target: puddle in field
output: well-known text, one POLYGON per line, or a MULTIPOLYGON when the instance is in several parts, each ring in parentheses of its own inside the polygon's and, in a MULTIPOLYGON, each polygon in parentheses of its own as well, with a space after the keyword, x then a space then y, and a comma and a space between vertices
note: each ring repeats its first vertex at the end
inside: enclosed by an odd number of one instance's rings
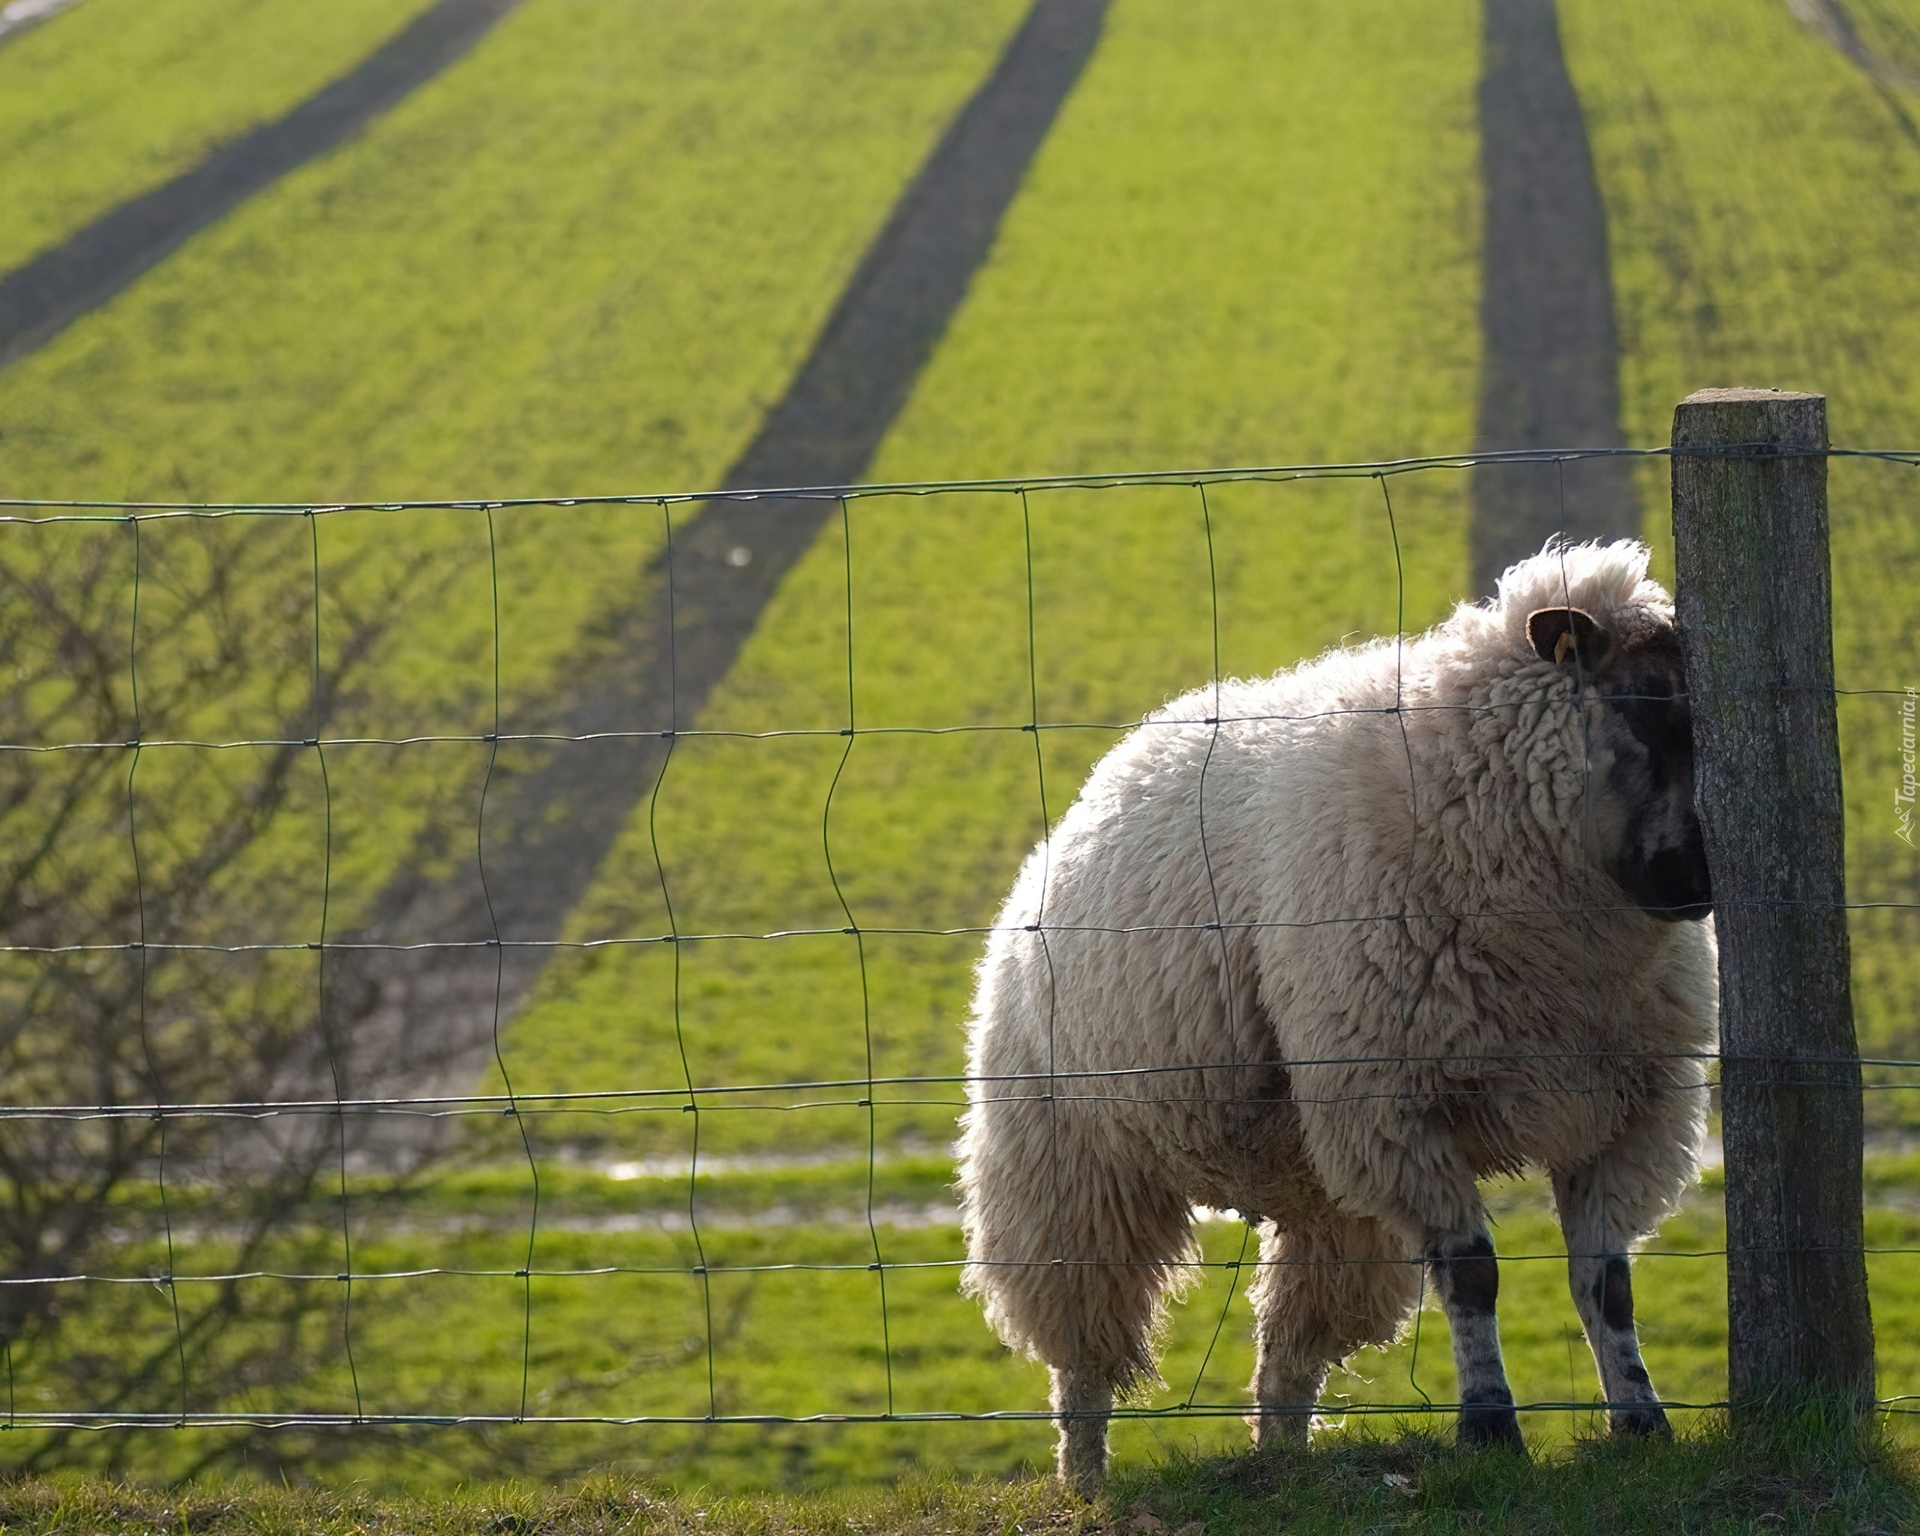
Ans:
MULTIPOLYGON (((750 1230, 804 1226, 866 1227, 869 1219, 863 1209, 848 1208, 812 1209, 777 1203, 758 1211, 699 1213, 699 1226, 703 1231, 750 1230)), ((548 1230, 595 1233, 688 1232, 693 1225, 686 1210, 653 1210, 587 1217, 561 1217, 541 1223, 548 1230)), ((959 1209, 947 1202, 891 1203, 875 1206, 871 1220, 875 1226, 912 1229, 959 1226, 959 1209)))
MULTIPOLYGON (((863 1228, 869 1224, 892 1229, 954 1228, 961 1220, 955 1200, 880 1200, 869 1215, 863 1203, 816 1206, 803 1201, 777 1200, 756 1209, 727 1209, 713 1193, 704 1192, 695 1210, 701 1231, 777 1230, 804 1227, 863 1228)), ((682 1199, 666 1206, 636 1190, 635 1210, 573 1214, 547 1206, 538 1222, 542 1231, 584 1233, 687 1233, 695 1226, 682 1199)), ((745 1175, 866 1165, 862 1150, 843 1147, 796 1153, 703 1155, 698 1164, 701 1175, 745 1175)), ((373 1222, 388 1232, 435 1232, 448 1235, 525 1229, 527 1213, 495 1210, 434 1216, 422 1214, 391 1223, 373 1222)), ((686 1179, 694 1172, 692 1160, 681 1155, 616 1161, 578 1161, 571 1164, 617 1182, 686 1179)), ((1485 1188, 1489 1208, 1499 1217, 1523 1210, 1552 1211, 1552 1199, 1543 1177, 1494 1181, 1485 1188)), ((1865 1198, 1870 1207, 1907 1212, 1920 1211, 1920 1187, 1868 1187, 1865 1198)), ((1912 1135, 1869 1134, 1868 1155, 1887 1156, 1913 1152, 1920 1144, 1912 1135)), ((1239 1212, 1195 1205, 1190 1212, 1195 1225, 1239 1223, 1239 1212)), ((1702 1150, 1702 1171, 1716 1170, 1725 1165, 1721 1138, 1709 1136, 1702 1150)), ((926 1154, 926 1149, 917 1147, 877 1157, 875 1167, 926 1154)), ((1695 1189, 1697 1198, 1717 1206, 1719 1192, 1695 1189)))
MULTIPOLYGON (((698 1162, 698 1171, 703 1175, 770 1172, 866 1163, 866 1154, 859 1149, 831 1148, 810 1152, 774 1154, 703 1155, 698 1162)), ((695 1170, 694 1160, 681 1154, 586 1165, 612 1181, 625 1182, 643 1179, 688 1178, 695 1170)), ((894 1161, 897 1154, 882 1154, 873 1160, 876 1167, 894 1161)))

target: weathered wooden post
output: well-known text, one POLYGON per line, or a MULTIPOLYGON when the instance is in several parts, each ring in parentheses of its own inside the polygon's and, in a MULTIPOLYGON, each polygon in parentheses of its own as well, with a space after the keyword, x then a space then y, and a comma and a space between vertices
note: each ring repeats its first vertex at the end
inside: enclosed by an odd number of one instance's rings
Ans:
POLYGON ((1843 858, 1843 825, 1831 637, 1825 397, 1773 390, 1713 389, 1693 393, 1675 410, 1671 470, 1677 565, 1677 618, 1685 652, 1696 759, 1696 796, 1711 874, 1720 950, 1723 1132, 1726 1161, 1730 1395, 1739 1414, 1816 1398, 1867 1408, 1874 1398, 1874 1349, 1863 1252, 1860 1073, 1851 1007, 1843 858))

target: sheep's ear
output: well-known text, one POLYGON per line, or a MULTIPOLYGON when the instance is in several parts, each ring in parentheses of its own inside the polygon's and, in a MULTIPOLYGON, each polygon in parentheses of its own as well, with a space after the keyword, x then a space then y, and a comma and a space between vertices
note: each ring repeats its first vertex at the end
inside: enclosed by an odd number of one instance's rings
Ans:
POLYGON ((1588 672, 1596 671, 1611 649, 1612 637, 1586 612, 1577 608, 1541 608, 1529 615, 1527 626, 1529 640, 1538 656, 1557 665, 1572 667, 1576 665, 1588 672))

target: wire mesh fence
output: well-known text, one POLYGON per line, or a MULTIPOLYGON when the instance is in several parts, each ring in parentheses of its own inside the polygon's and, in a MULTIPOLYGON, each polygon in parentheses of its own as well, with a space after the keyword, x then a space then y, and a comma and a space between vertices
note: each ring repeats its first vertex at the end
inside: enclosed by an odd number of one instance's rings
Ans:
MULTIPOLYGON (((1291 1104, 1361 1107, 1373 1088, 1314 1095, 1314 1068, 1377 1065, 1450 1077, 1452 1100, 1499 1097, 1502 1070, 1551 1075, 1539 1050, 1159 1062, 985 1074, 960 1065, 970 972, 1023 852, 1048 840, 1093 762, 1129 732, 1223 731, 1483 708, 1409 698, 1237 715, 1217 680, 1265 674, 1355 635, 1407 636, 1446 615, 1459 562, 1462 471, 1621 461, 1658 476, 1666 451, 1595 450, 1244 469, 657 496, 253 506, 8 502, 0 524, 3 885, 0 1005, 9 1068, 0 1113, 6 1420, 56 1457, 78 1430, 782 1425, 1047 1421, 1058 1416, 1033 1375, 1010 1374, 959 1280, 965 1266, 945 1152, 968 1105, 1272 1102, 1249 1066, 1285 1066, 1291 1104), (712 539, 717 506, 814 519, 822 531, 776 590, 755 588, 755 548, 712 539), (1194 715, 1155 707, 1213 678, 1194 715)), ((1877 666, 1870 604, 1842 605, 1838 685, 1848 775, 1851 893, 1869 1121, 1897 1151, 1920 1067, 1909 1012, 1916 894, 1884 807, 1908 688, 1877 666)), ((1242 1418, 1251 1402, 1225 1374, 1257 1275, 1295 1260, 1261 1248, 1258 1211, 1197 1210, 1200 1247, 1179 1266, 1202 1285, 1170 1335, 1165 1391, 1139 1390, 1114 1415, 1151 1422, 1242 1418)), ((1424 922, 1555 923, 1592 906, 1250 914, 1215 903, 1174 923, 1033 917, 1038 942, 1234 943, 1277 927, 1386 930, 1424 922)), ((1832 451, 1873 537, 1840 550, 1842 593, 1886 575, 1887 529, 1912 528, 1914 451, 1832 451)), ((1419 1310, 1388 1375, 1342 1377, 1321 1414, 1453 1414, 1450 1369, 1419 1310)), ((1707 1275, 1667 1289, 1708 1309, 1729 1248, 1697 1210, 1638 1255, 1707 1275)), ((1537 1187, 1494 1199, 1525 1239, 1498 1258, 1518 1270, 1565 1263, 1537 1187)), ((1896 1219, 1868 1228, 1874 1284, 1920 1295, 1920 1230, 1896 1219)), ((1591 1417, 1597 1409, 1567 1349, 1566 1392, 1520 1389, 1521 1411, 1591 1417)), ((1899 1350, 1882 1352, 1880 1406, 1904 1413, 1920 1398, 1920 1369, 1899 1350)), ((1724 1407, 1724 1364, 1679 1367, 1674 1409, 1724 1407)), ((1584 1049, 1547 1097, 1593 1095, 1584 1049)), ((1717 1052, 1669 1058, 1706 1095, 1717 1052)), ((1132 1262, 1055 1252, 1051 1267, 1132 1262)))

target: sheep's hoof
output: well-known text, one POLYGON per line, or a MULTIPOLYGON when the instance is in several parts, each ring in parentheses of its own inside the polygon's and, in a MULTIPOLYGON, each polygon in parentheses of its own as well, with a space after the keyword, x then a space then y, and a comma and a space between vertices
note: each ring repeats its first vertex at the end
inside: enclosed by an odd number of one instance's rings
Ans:
POLYGON ((1500 1448, 1526 1454, 1526 1447, 1518 1427, 1515 1409, 1506 1405, 1466 1406, 1460 1413, 1457 1436, 1458 1442, 1462 1447, 1477 1449, 1500 1448))
POLYGON ((1609 1414, 1610 1433, 1616 1438, 1637 1437, 1654 1437, 1671 1440, 1673 1432, 1663 1409, 1656 1405, 1615 1410, 1609 1414))

